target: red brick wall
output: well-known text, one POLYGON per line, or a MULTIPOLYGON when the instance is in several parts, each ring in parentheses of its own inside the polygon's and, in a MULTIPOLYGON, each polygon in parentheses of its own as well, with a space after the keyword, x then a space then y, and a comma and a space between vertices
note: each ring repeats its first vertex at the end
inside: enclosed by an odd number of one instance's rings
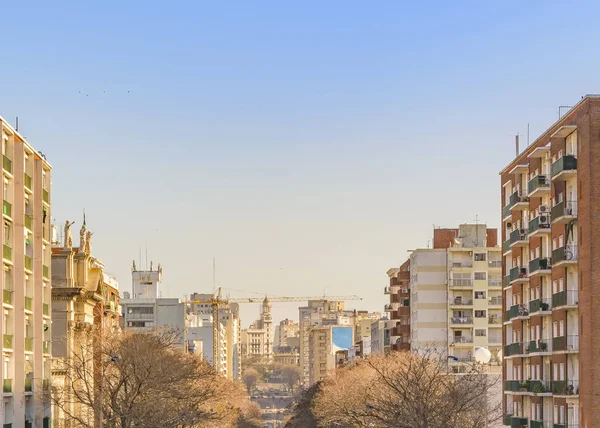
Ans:
POLYGON ((454 240, 458 234, 458 229, 434 229, 433 248, 438 249, 448 248, 454 245, 454 240))

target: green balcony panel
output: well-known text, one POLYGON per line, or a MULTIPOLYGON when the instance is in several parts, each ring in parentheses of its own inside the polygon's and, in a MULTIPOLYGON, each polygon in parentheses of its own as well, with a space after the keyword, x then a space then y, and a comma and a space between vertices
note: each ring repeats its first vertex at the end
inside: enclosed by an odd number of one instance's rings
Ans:
POLYGON ((5 334, 3 336, 3 347, 8 349, 12 349, 13 345, 13 335, 5 334))
POLYGON ((510 391, 514 392, 519 391, 520 387, 520 381, 516 380, 506 380, 504 383, 504 388, 506 391, 510 391))
POLYGON ((549 259, 544 257, 545 258, 537 258, 529 262, 529 273, 531 274, 537 271, 542 270, 546 270, 551 269, 551 264, 549 259))
POLYGON ((564 394, 566 393, 566 389, 567 383, 566 381, 553 381, 552 384, 552 392, 555 394, 564 394))
POLYGON ((503 277, 503 287, 508 287, 510 284, 510 275, 507 275, 503 277))
POLYGON ((534 177, 528 182, 528 192, 529 194, 533 193, 536 189, 542 188, 549 189, 550 187, 550 181, 547 176, 543 175, 538 175, 534 177))
POLYGON ((10 290, 3 289, 3 303, 7 304, 12 305, 12 298, 13 292, 10 290))
POLYGON ((7 215, 8 217, 12 217, 12 204, 11 204, 5 200, 3 200, 3 214, 7 215))
POLYGON ((513 417, 511 421, 511 428, 527 428, 529 424, 528 423, 528 418, 518 417, 513 417))
POLYGON ((24 263, 25 269, 32 270, 33 270, 33 267, 32 258, 28 256, 24 256, 24 263))
POLYGON ((3 258, 12 261, 12 248, 6 245, 4 245, 3 248, 3 258))
POLYGON ((12 379, 4 379, 3 386, 3 392, 6 393, 11 393, 12 391, 12 379))
POLYGON ((25 174, 24 175, 24 183, 25 187, 31 190, 32 190, 32 179, 29 175, 25 174))
POLYGON ((511 425, 512 415, 504 415, 503 418, 503 425, 508 426, 510 426, 511 425))
POLYGON ((25 297, 25 310, 32 311, 32 298, 28 297, 25 297))
POLYGON ((32 230, 33 230, 33 218, 30 216, 26 214, 24 216, 24 224, 27 229, 32 230))
POLYGON ((49 204, 49 192, 47 190, 43 189, 43 201, 49 204))
POLYGON ((536 299, 529 302, 529 312, 532 313, 538 312, 540 309, 541 301, 540 299, 536 299))
POLYGON ((512 305, 509 311, 510 317, 511 319, 519 316, 519 305, 512 305))
POLYGON ((553 294, 552 299, 552 307, 555 308, 561 306, 566 305, 567 301, 567 298, 566 291, 561 291, 561 292, 553 294))
POLYGON ((529 342, 529 351, 527 352, 531 353, 540 352, 540 351, 538 347, 537 341, 533 340, 529 342))
POLYGON ((3 169, 12 174, 12 161, 5 155, 3 155, 3 169))
POLYGON ((511 208, 510 204, 503 208, 503 219, 508 218, 511 214, 511 208))
POLYGON ((510 249, 510 243, 511 245, 510 239, 503 242, 503 253, 507 253, 510 249))
POLYGON ((572 155, 565 155, 560 158, 555 162, 551 166, 551 171, 552 177, 557 176, 561 171, 577 170, 577 158, 572 155))
POLYGON ((517 279, 521 276, 521 267, 518 266, 513 268, 510 271, 510 281, 513 281, 517 279))
POLYGON ((25 340, 25 351, 32 352, 33 350, 33 338, 26 337, 25 340))
POLYGON ((537 421, 531 420, 530 423, 530 428, 544 428, 544 424, 543 421, 537 421))
POLYGON ((515 192, 510 196, 509 201, 509 207, 512 208, 516 203, 520 202, 521 198, 519 197, 518 192, 515 192))
POLYGON ((567 350, 567 338, 566 336, 562 336, 560 337, 554 337, 553 340, 553 351, 567 350))

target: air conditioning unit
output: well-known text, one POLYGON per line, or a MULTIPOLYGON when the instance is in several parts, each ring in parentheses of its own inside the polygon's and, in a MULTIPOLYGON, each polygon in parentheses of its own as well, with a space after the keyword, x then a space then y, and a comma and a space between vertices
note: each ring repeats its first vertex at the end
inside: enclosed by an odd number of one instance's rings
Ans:
POLYGON ((541 217, 540 215, 540 224, 549 224, 550 222, 550 216, 546 215, 542 215, 541 217))
POLYGON ((548 212, 549 208, 547 206, 543 205, 539 206, 539 212, 542 213, 548 212))
POLYGON ((527 230, 522 228, 520 230, 519 228, 519 233, 520 235, 524 235, 527 234, 527 230))
POLYGON ((547 177, 542 175, 543 176, 538 176, 538 184, 543 185, 547 184, 547 177))
POLYGON ((511 222, 507 222, 506 227, 508 229, 512 229, 513 224, 511 222))

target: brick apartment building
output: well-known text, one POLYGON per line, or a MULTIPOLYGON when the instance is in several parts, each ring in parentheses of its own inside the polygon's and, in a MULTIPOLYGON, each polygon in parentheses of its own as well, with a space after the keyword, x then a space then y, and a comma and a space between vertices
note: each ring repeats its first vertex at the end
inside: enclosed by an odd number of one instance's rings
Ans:
POLYGON ((385 311, 389 313, 389 318, 394 322, 394 326, 390 330, 390 335, 391 339, 389 349, 395 351, 406 350, 410 351, 410 293, 409 289, 410 273, 410 260, 406 260, 399 268, 390 268, 387 272, 390 281, 390 285, 384 288, 384 293, 390 295, 390 303, 385 305, 385 311))
POLYGON ((600 394, 595 393, 600 384, 600 341, 593 338, 600 329, 600 308, 593 305, 600 289, 600 219, 597 209, 600 198, 600 96, 586 96, 521 153, 501 171, 503 260, 503 295, 504 393, 505 425, 539 427, 600 427, 600 394))

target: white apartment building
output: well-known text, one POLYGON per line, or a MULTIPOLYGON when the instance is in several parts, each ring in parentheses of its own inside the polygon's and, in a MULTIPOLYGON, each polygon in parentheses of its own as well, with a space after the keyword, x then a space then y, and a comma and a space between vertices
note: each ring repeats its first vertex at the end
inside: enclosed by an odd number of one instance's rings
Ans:
POLYGON ((279 352, 279 348, 289 347, 288 338, 299 338, 299 324, 293 321, 286 318, 286 319, 281 321, 280 324, 275 327, 274 343, 275 345, 275 353, 279 352))
POLYGON ((3 182, 2 191, 4 224, 2 230, 4 273, 1 280, 3 315, 0 319, 0 326, 3 336, 0 344, 3 360, 0 370, 0 376, 3 386, 3 399, 0 405, 0 420, 5 428, 32 427, 47 427, 50 423, 50 403, 44 391, 49 391, 51 372, 51 331, 50 312, 51 294, 50 273, 51 259, 50 196, 51 182, 50 177, 51 167, 43 154, 35 149, 12 127, 0 116, 0 138, 2 142, 3 166, 3 182))
POLYGON ((370 328, 371 334, 371 354, 373 355, 382 354, 390 350, 391 344, 392 328, 396 326, 396 320, 377 320, 372 323, 370 328))

